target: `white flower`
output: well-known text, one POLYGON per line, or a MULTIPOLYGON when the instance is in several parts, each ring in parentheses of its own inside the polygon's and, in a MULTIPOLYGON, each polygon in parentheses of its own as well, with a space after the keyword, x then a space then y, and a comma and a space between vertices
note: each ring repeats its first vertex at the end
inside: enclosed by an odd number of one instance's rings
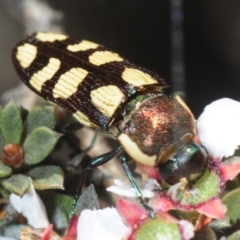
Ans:
POLYGON ((186 240, 191 239, 194 237, 194 226, 189 221, 185 220, 180 220, 178 224, 179 224, 180 230, 181 228, 182 239, 186 240))
POLYGON ((228 98, 224 98, 213 102, 205 107, 204 111, 198 119, 197 126, 199 138, 203 146, 207 148, 209 155, 215 158, 229 157, 233 155, 235 150, 237 149, 240 144, 240 102, 228 98))
POLYGON ((93 210, 85 209, 81 214, 78 221, 77 230, 77 239, 80 240, 121 240, 126 239, 129 234, 131 230, 129 227, 125 226, 120 216, 115 208, 104 208, 106 209, 93 210))
MULTIPOLYGON (((124 185, 122 181, 120 179, 116 179, 114 180, 115 186, 111 186, 106 189, 108 191, 112 192, 121 196, 132 197, 136 197, 136 193, 134 188, 132 186, 128 185, 124 185)), ((158 188, 159 186, 158 182, 154 179, 148 179, 147 183, 141 191, 143 195, 143 197, 148 198, 152 198, 156 195, 155 194, 152 190, 158 188)))
POLYGON ((28 224, 34 228, 46 228, 49 224, 45 208, 40 198, 36 192, 34 188, 32 182, 29 191, 21 198, 18 196, 12 193, 10 196, 10 201, 14 208, 20 213, 28 220, 28 224))

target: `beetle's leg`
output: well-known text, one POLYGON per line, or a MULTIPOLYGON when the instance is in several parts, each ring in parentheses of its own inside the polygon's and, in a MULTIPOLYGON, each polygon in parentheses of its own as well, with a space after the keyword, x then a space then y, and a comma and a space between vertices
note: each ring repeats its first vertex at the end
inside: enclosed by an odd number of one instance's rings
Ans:
POLYGON ((146 209, 149 214, 151 218, 154 218, 154 213, 152 208, 145 202, 142 194, 131 173, 131 171, 130 171, 126 161, 126 156, 121 156, 121 161, 124 168, 126 174, 128 178, 131 183, 131 184, 135 190, 136 196, 141 205, 146 209))
POLYGON ((76 206, 77 201, 82 191, 83 186, 87 175, 88 171, 105 163, 109 161, 116 155, 120 152, 122 151, 122 146, 120 146, 118 147, 112 151, 109 152, 101 155, 91 160, 85 168, 82 173, 74 199, 72 208, 71 215, 73 214, 76 206))

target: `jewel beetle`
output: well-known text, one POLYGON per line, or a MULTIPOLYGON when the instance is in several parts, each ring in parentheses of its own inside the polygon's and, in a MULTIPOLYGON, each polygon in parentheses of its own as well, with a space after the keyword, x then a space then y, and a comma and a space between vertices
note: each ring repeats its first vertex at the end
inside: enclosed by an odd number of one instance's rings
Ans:
POLYGON ((118 140, 121 146, 90 161, 81 178, 79 188, 80 193, 88 170, 98 166, 110 160, 117 154, 121 153, 121 159, 125 171, 136 192, 137 197, 141 203, 147 210, 151 211, 150 207, 145 203, 140 191, 129 170, 126 161, 127 156, 144 165, 158 168, 162 179, 172 186, 182 178, 190 182, 200 178, 205 171, 208 161, 206 150, 196 142, 196 131, 194 117, 190 110, 180 98, 164 94, 164 89, 168 86, 166 82, 154 72, 138 66, 101 45, 85 40, 79 40, 62 34, 37 32, 20 41, 13 50, 13 62, 20 77, 29 88, 42 97, 61 106, 73 114, 78 123, 108 137, 118 140))

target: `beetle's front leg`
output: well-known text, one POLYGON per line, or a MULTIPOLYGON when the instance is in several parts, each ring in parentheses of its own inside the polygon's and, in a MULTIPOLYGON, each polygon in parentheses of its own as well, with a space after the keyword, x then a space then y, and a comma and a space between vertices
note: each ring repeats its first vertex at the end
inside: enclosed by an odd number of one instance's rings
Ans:
POLYGON ((88 171, 101 165, 109 161, 120 152, 123 150, 122 147, 123 146, 120 146, 118 147, 112 151, 109 152, 101 155, 91 160, 88 164, 84 169, 82 173, 74 199, 72 207, 71 215, 73 214, 76 206, 77 201, 82 191, 88 171))
POLYGON ((131 184, 135 190, 136 196, 139 202, 147 211, 152 219, 154 218, 154 212, 152 208, 146 203, 143 196, 141 192, 132 175, 131 171, 130 171, 126 161, 126 156, 122 155, 124 156, 121 156, 121 161, 124 168, 126 174, 128 178, 131 183, 131 184))

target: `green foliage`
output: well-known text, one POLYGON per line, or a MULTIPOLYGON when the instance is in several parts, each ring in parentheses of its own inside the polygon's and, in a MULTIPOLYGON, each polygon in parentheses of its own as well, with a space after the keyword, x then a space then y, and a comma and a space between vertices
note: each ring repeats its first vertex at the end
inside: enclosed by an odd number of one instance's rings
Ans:
MULTIPOLYGON (((45 191, 47 192, 41 192, 40 194, 41 198, 45 204, 45 206, 49 215, 50 219, 54 218, 54 213, 55 215, 56 210, 60 205, 63 216, 68 218, 72 207, 73 198, 67 195, 57 193, 53 193, 49 191, 45 191)), ((69 219, 68 220, 69 222, 69 219)))
POLYGON ((240 217, 240 191, 239 189, 235 189, 227 194, 223 197, 222 201, 227 207, 227 215, 233 223, 236 223, 237 219, 238 221, 240 217))
POLYGON ((28 175, 32 178, 33 184, 35 189, 41 190, 46 189, 64 189, 63 184, 64 173, 63 172, 61 168, 57 166, 40 166, 42 167, 37 167, 28 172, 28 175))
POLYGON ((144 240, 149 239, 153 240, 164 239, 169 239, 182 240, 181 235, 178 227, 176 223, 173 223, 167 222, 163 219, 157 217, 154 219, 150 219, 142 223, 140 228, 135 232, 132 238, 132 240, 144 240))
POLYGON ((208 200, 217 195, 218 191, 219 191, 220 185, 219 179, 216 173, 212 171, 206 171, 203 177, 200 179, 188 190, 189 194, 185 198, 184 194, 186 191, 186 189, 183 190, 179 189, 180 190, 178 191, 183 193, 181 195, 180 192, 178 197, 181 196, 181 200, 179 198, 179 201, 183 201, 183 199, 186 203, 191 204, 196 204, 207 201, 208 200))
POLYGON ((19 196, 23 196, 28 190, 30 186, 30 177, 34 178, 33 179, 34 186, 39 189, 51 189, 55 188, 59 189, 63 189, 63 184, 64 174, 60 167, 56 166, 47 166, 35 167, 35 165, 45 160, 52 151, 59 139, 60 135, 53 130, 56 121, 53 107, 47 106, 34 108, 29 114, 24 108, 18 107, 14 100, 11 100, 3 110, 0 106, 0 178, 0 184, 1 192, 8 192, 13 193, 19 196), (23 152, 23 154, 19 154, 18 150, 23 152), (31 167, 31 171, 26 171, 26 170, 31 167), (14 165, 10 165, 13 161, 14 158, 14 165))
POLYGON ((0 162, 0 179, 3 178, 8 177, 12 172, 12 171, 11 167, 10 167, 6 165, 1 161, 0 162))
POLYGON ((52 151, 58 140, 59 136, 60 135, 46 127, 38 127, 33 129, 33 130, 28 136, 23 145, 23 149, 25 153, 25 155, 24 159, 25 163, 30 165, 39 163, 47 157, 52 151))
POLYGON ((35 108, 29 113, 25 122, 24 125, 26 132, 27 135, 32 132, 35 128, 39 127, 44 126, 50 129, 53 129, 55 125, 55 116, 52 107, 47 106, 45 107, 37 107, 35 108))
POLYGON ((20 142, 23 129, 22 122, 21 113, 19 108, 14 101, 13 99, 4 109, 2 113, 1 123, 1 130, 4 137, 6 141, 6 143, 12 143, 19 144, 20 142))
POLYGON ((12 175, 8 178, 2 179, 1 181, 1 185, 10 192, 15 194, 21 197, 28 191, 31 183, 30 178, 24 175, 20 174, 16 174, 12 175))

